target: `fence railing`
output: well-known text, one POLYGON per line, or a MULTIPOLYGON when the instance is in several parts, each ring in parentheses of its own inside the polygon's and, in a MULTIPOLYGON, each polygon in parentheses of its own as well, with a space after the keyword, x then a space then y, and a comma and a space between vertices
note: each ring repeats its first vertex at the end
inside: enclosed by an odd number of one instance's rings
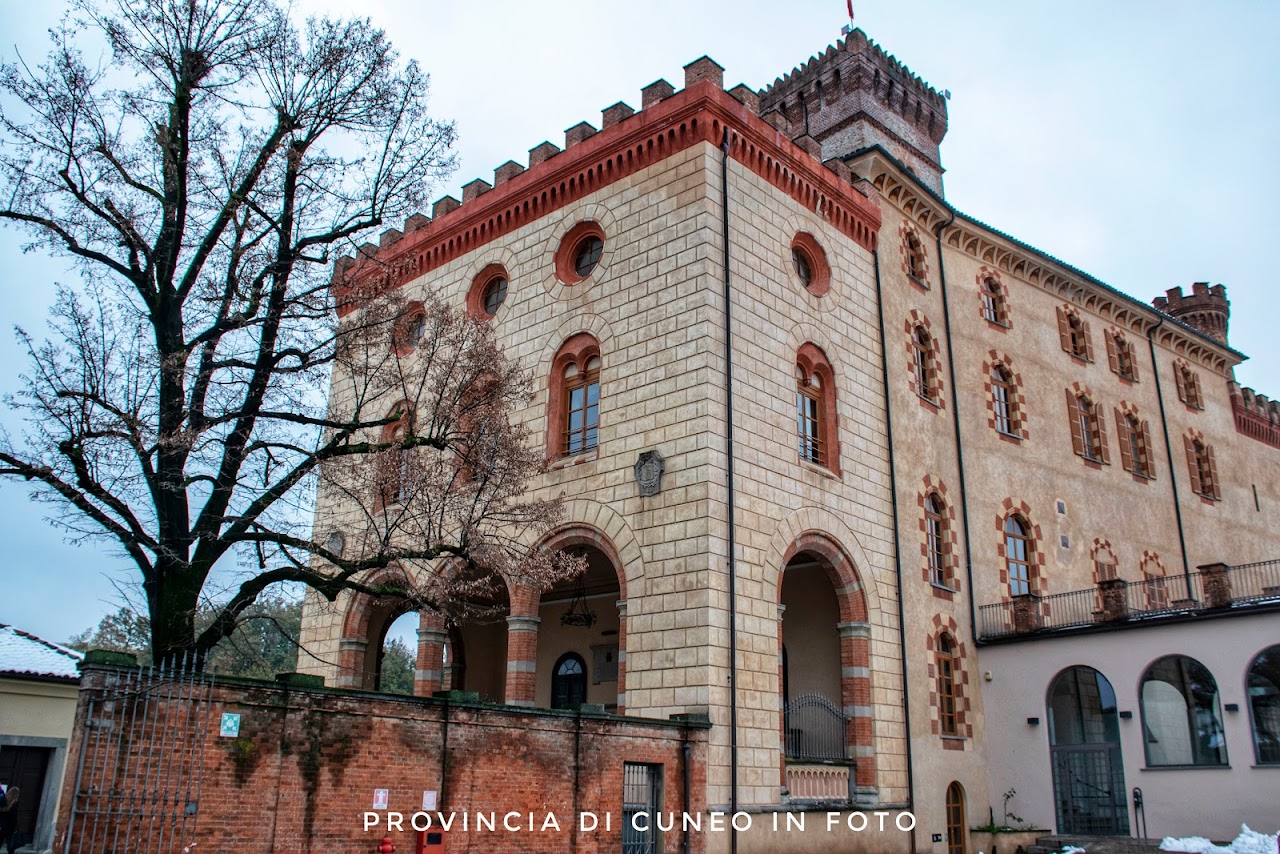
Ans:
POLYGON ((983 640, 1076 628, 1261 604, 1280 603, 1280 559, 1238 566, 1206 565, 1199 572, 1127 582, 1119 579, 1104 580, 1092 588, 1045 596, 1030 594, 979 607, 979 638, 983 640))
POLYGON ((785 756, 790 760, 825 761, 842 761, 848 758, 847 744, 848 740, 847 723, 849 719, 837 705, 820 694, 806 694, 798 697, 787 704, 784 710, 785 756))

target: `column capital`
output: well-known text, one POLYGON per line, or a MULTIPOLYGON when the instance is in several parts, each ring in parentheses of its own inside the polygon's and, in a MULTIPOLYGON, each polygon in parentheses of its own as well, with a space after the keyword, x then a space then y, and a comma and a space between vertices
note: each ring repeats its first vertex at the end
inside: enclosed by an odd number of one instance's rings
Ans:
POLYGON ((837 624, 838 633, 840 638, 870 639, 870 623, 863 621, 846 621, 837 624))
POLYGON ((510 615, 506 617, 509 632, 537 632, 542 619, 536 616, 520 615, 510 615))

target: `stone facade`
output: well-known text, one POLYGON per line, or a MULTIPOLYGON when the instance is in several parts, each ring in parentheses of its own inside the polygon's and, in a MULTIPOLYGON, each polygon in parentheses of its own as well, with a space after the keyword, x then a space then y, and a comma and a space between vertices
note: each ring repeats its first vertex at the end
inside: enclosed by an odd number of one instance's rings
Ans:
MULTIPOLYGON (((552 703, 552 667, 566 653, 596 665, 592 650, 617 642, 617 680, 591 682, 589 700, 636 717, 709 714, 705 803, 771 812, 814 802, 796 794, 820 773, 830 778, 816 802, 916 813, 915 849, 952 850, 943 793, 958 783, 976 825, 1009 783, 987 769, 1007 744, 983 708, 1009 699, 987 684, 985 621, 1007 619, 1013 635, 1052 629, 1083 590, 1095 623, 1117 623, 1125 588, 1208 564, 1254 564, 1280 557, 1280 456, 1275 405, 1231 382, 1240 355, 1226 344, 1225 293, 1193 291, 1218 302, 1182 318, 1212 317, 1212 328, 1196 329, 956 211, 940 197, 945 100, 859 33, 762 91, 723 90, 721 69, 706 57, 688 66, 682 91, 661 80, 645 89, 640 113, 620 104, 604 110, 601 132, 583 122, 567 131, 564 151, 546 142, 531 152, 527 171, 509 162, 484 181, 390 235, 372 261, 338 263, 338 297, 353 282, 439 295, 461 307, 480 273, 501 264, 511 285, 492 322, 505 351, 536 376, 540 392, 520 418, 536 437, 557 433, 552 365, 563 344, 586 333, 599 345, 599 443, 581 453, 553 458, 532 490, 565 497, 567 521, 547 547, 589 546, 617 581, 591 601, 609 616, 590 630, 560 627, 564 602, 511 585, 507 624, 452 629, 424 614, 418 673, 421 694, 450 683, 445 646, 466 650, 466 686, 512 706, 552 703), (572 282, 556 257, 585 224, 604 241, 599 260, 586 277, 572 282), (658 451, 666 464, 660 493, 641 496, 632 469, 644 451, 658 451), (819 724, 800 716, 821 698, 840 732, 819 756, 819 724), (809 398, 821 413, 811 434, 796 417, 809 398)), ((377 645, 392 614, 365 614, 356 596, 328 606, 309 599, 302 642, 315 657, 303 666, 338 686, 371 688, 377 645)), ((341 504, 321 495, 317 531, 344 524, 341 504)), ((744 834, 745 850, 768 850, 768 835, 744 834)), ((906 850, 906 840, 888 835, 873 844, 906 850)), ((332 395, 347 394, 347 378, 336 376, 332 395)))

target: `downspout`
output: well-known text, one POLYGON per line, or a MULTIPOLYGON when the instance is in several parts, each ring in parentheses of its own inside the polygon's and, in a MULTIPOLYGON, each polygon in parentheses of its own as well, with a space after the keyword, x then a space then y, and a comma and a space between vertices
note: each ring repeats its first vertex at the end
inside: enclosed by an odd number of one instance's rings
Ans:
POLYGON ((1185 539, 1184 529, 1169 431, 1154 341, 1154 334, 1165 324, 1165 318, 1161 317, 1159 323, 1149 329, 1147 335, 1154 379, 1157 392, 1161 423, 1165 442, 1169 476, 1173 495, 1175 515, 1187 589, 1187 595, 1191 596, 1190 568, 1185 539))
MULTIPOLYGON (((690 784, 691 772, 690 768, 691 748, 689 740, 689 729, 687 723, 682 729, 682 765, 683 783, 682 816, 688 816, 690 812, 691 797, 690 792, 690 784)), ((690 836, 689 825, 688 821, 682 821, 682 843, 681 848, 682 854, 690 854, 690 836)))
MULTIPOLYGON (((736 682, 736 660, 737 648, 736 625, 736 558, 734 479, 734 433, 733 410, 731 300, 729 219, 728 204, 728 166, 730 146, 729 128, 725 126, 722 144, 722 220, 723 242, 725 344, 724 348, 726 391, 726 446, 728 553, 730 733, 731 779, 730 784, 730 815, 736 814, 738 807, 738 716, 736 682)), ((737 831, 735 826, 730 835, 730 854, 737 853, 737 831)))
POLYGON ((955 210, 948 209, 950 219, 936 228, 935 235, 938 260, 940 289, 944 313, 944 332, 946 341, 957 459, 960 484, 959 498, 964 536, 964 551, 968 606, 970 621, 970 635, 976 643, 977 638, 975 594, 967 496, 967 488, 955 368, 955 354, 952 338, 948 293, 943 255, 942 231, 955 221, 955 210))
MULTIPOLYGON (((895 548, 894 565, 898 596, 898 617, 901 637, 900 648, 902 675, 902 702, 906 732, 906 766, 908 790, 908 810, 914 807, 914 782, 909 695, 908 658, 905 636, 905 608, 903 588, 900 531, 896 483, 891 396, 888 374, 888 349, 884 313, 884 305, 878 248, 872 252, 874 266, 882 356, 882 377, 885 402, 892 519, 895 548)), ((911 850, 914 854, 917 847, 914 830, 911 834, 911 850)))

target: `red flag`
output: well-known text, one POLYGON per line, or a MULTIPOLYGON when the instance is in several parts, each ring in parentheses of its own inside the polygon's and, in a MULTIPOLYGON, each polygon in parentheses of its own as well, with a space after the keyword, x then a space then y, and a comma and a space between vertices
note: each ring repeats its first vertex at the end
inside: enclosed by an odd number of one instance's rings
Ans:
POLYGON ((848 13, 850 21, 854 21, 854 12, 852 2, 852 0, 847 0, 847 5, 848 13))

